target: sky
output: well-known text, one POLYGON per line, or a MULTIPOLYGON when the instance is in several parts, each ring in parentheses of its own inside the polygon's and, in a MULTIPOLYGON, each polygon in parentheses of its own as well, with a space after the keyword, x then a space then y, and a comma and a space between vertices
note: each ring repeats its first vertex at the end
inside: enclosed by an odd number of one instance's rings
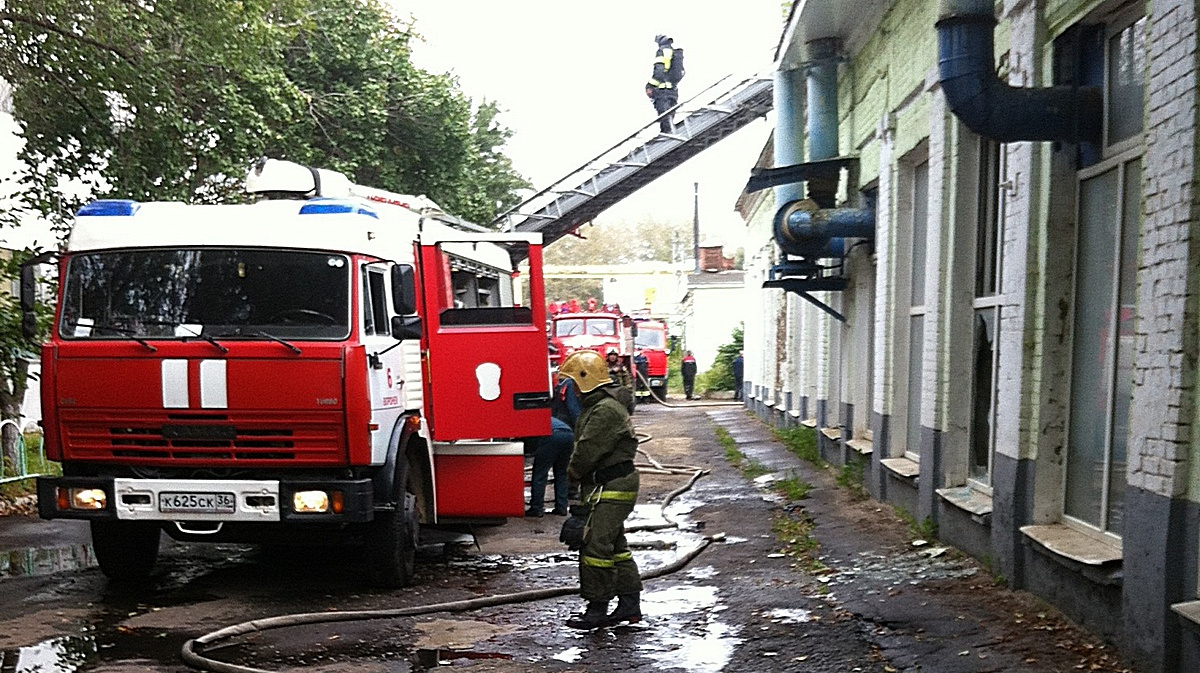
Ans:
MULTIPOLYGON (((651 121, 656 115, 643 90, 655 55, 654 35, 667 33, 685 53, 686 75, 679 88, 683 101, 725 76, 769 75, 784 19, 780 0, 696 0, 689 2, 534 0, 386 0, 399 17, 412 16, 422 40, 414 44, 413 61, 430 72, 455 74, 464 93, 476 101, 496 101, 502 111, 500 122, 515 132, 505 149, 516 169, 541 190, 651 121)), ((650 217, 660 221, 692 223, 695 183, 699 183, 701 236, 705 243, 722 243, 729 250, 740 246, 744 226, 733 207, 769 134, 770 117, 747 126, 598 216, 595 224, 623 220, 634 222, 650 217)))

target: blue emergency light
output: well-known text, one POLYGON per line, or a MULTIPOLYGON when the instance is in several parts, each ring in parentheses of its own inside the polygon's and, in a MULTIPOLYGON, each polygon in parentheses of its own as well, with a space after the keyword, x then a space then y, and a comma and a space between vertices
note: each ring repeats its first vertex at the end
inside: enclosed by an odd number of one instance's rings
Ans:
POLYGON ((377 213, 352 200, 329 197, 318 197, 308 201, 301 207, 299 214, 303 215, 316 214, 360 214, 378 219, 377 213))
POLYGON ((76 214, 78 216, 131 216, 136 213, 140 206, 139 202, 132 200, 97 200, 87 204, 81 208, 76 214))

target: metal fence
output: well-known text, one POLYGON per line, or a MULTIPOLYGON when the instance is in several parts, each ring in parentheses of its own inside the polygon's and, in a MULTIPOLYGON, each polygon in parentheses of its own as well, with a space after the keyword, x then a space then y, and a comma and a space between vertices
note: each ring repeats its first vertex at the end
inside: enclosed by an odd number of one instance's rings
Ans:
POLYGON ((36 463, 31 466, 23 432, 20 426, 15 420, 6 419, 0 422, 0 434, 6 425, 12 425, 17 430, 17 459, 15 465, 4 459, 0 459, 0 484, 9 483, 46 475, 40 472, 30 472, 36 470, 44 469, 47 463, 45 456, 43 443, 39 441, 36 463))

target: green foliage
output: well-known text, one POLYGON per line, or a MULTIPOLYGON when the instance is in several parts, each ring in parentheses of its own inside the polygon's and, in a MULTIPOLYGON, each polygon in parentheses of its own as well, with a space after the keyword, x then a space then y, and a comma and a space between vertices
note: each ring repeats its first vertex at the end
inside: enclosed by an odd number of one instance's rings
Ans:
POLYGON ((772 521, 772 530, 779 542, 783 545, 780 551, 794 560, 797 566, 810 573, 821 573, 829 570, 816 556, 820 546, 813 533, 815 524, 807 514, 801 512, 797 519, 785 514, 777 514, 772 521))
MULTIPOLYGON (((38 433, 23 433, 23 444, 17 443, 24 450, 25 458, 25 474, 31 474, 61 475, 61 464, 46 459, 42 450, 42 436, 38 433)), ((36 493, 36 482, 33 478, 0 484, 0 496, 11 498, 36 493)), ((15 476, 17 462, 12 457, 2 459, 4 464, 3 477, 15 476)))
POLYGON ((701 374, 697 376, 697 389, 702 392, 721 390, 734 390, 734 380, 732 372, 732 362, 743 349, 744 328, 740 325, 731 332, 731 341, 719 347, 712 367, 701 374))
POLYGON ((804 426, 797 426, 784 429, 774 429, 773 432, 777 439, 784 443, 785 447, 795 455, 815 465, 822 466, 826 463, 821 459, 818 448, 816 433, 814 429, 804 426))
POLYGON ((913 539, 919 539, 928 541, 937 539, 937 526, 931 517, 926 517, 922 520, 918 520, 912 513, 905 508, 898 506, 894 508, 897 516, 905 522, 913 539))
POLYGON ((836 478, 837 485, 849 491, 857 498, 861 499, 867 497, 867 492, 864 485, 865 460, 861 457, 852 457, 840 470, 836 478))
POLYGON ((379 0, 238 0, 127 2, 123 0, 9 0, 0 11, 0 76, 14 85, 13 107, 24 142, 19 158, 32 169, 23 178, 22 204, 51 218, 61 227, 83 200, 111 195, 123 198, 209 202, 240 198, 242 176, 251 161, 265 154, 344 171, 358 182, 401 192, 427 195, 452 213, 477 222, 489 222, 498 208, 518 202, 516 190, 527 185, 499 150, 512 133, 497 123, 498 105, 485 101, 474 109, 452 76, 427 73, 410 63, 410 41, 417 38, 410 23, 397 21, 379 0))
POLYGON ((778 481, 772 486, 776 491, 793 501, 800 500, 807 498, 813 487, 808 483, 798 477, 792 476, 778 481))
POLYGON ((738 449, 736 442, 723 427, 717 427, 715 431, 719 442, 723 447, 726 460, 746 477, 752 480, 772 471, 759 461, 749 458, 738 449))

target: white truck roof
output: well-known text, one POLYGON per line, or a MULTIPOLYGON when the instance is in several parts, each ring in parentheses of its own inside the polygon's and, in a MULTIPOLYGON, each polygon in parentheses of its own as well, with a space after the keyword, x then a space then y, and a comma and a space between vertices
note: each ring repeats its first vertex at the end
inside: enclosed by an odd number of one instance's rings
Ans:
POLYGON ((363 254, 399 261, 412 261, 414 241, 419 237, 426 243, 444 242, 444 250, 501 269, 512 270, 512 261, 502 245, 479 245, 460 241, 540 243, 540 234, 501 234, 462 231, 438 219, 446 216, 435 203, 424 197, 398 194, 352 184, 340 173, 304 167, 285 161, 267 160, 258 164, 247 178, 248 192, 291 196, 267 199, 251 204, 201 205, 176 202, 96 201, 79 210, 66 247, 69 252, 135 248, 256 247, 330 251, 363 254))

